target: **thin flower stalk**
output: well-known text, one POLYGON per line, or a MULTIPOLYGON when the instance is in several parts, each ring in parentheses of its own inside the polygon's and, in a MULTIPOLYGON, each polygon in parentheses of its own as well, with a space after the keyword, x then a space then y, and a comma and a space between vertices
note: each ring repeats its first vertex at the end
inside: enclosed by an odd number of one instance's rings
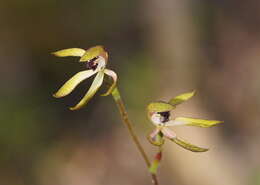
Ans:
MULTIPOLYGON (((138 138, 134 131, 133 126, 133 125, 130 120, 124 104, 119 91, 117 87, 116 86, 112 92, 112 94, 113 98, 117 106, 121 116, 123 122, 127 128, 129 132, 131 137, 142 156, 148 168, 150 169, 151 165, 151 163, 138 138)), ((156 174, 153 173, 149 170, 151 172, 152 180, 154 185, 158 185, 158 182, 156 174)))
POLYGON ((179 138, 176 133, 172 131, 169 127, 184 125, 188 126, 207 127, 211 127, 223 122, 222 121, 198 119, 193 118, 181 117, 172 118, 171 111, 175 109, 177 105, 183 103, 195 95, 195 91, 190 92, 179 95, 171 99, 167 102, 163 101, 158 101, 150 103, 147 108, 148 117, 155 127, 155 128, 147 137, 150 143, 158 147, 158 151, 151 163, 134 130, 132 122, 130 120, 123 101, 117 86, 117 74, 106 67, 108 60, 108 52, 101 46, 96 46, 86 50, 79 48, 72 48, 60 50, 53 53, 55 56, 62 57, 66 57, 71 56, 76 57, 80 57, 79 62, 84 62, 87 69, 77 73, 62 86, 53 96, 56 98, 60 98, 68 95, 83 81, 94 75, 96 75, 89 89, 79 103, 69 109, 72 110, 77 110, 87 105, 89 101, 96 93, 104 82, 104 78, 107 76, 113 80, 112 84, 105 93, 100 96, 107 96, 111 94, 116 104, 121 116, 123 122, 127 128, 133 141, 138 149, 148 168, 154 185, 158 185, 157 175, 157 171, 162 158, 163 147, 166 139, 168 139, 185 149, 194 152, 206 152, 208 149, 191 144, 179 138))
MULTIPOLYGON (((96 76, 89 89, 85 95, 78 104, 70 108, 70 110, 76 110, 80 109, 85 106, 86 106, 89 101, 96 93, 103 83, 105 75, 106 75, 113 79, 113 83, 109 88, 106 93, 105 93, 100 96, 107 96, 111 94, 117 106, 121 116, 123 122, 126 126, 137 148, 141 154, 149 170, 150 166, 151 168, 151 163, 140 142, 138 138, 133 129, 133 125, 129 119, 128 115, 118 89, 116 86, 117 80, 117 74, 113 71, 105 67, 108 61, 108 54, 105 50, 103 46, 96 46, 86 50, 79 48, 70 48, 61 50, 51 53, 58 57, 70 57, 68 56, 76 57, 80 57, 79 62, 85 62, 87 70, 82 71, 77 73, 62 86, 53 96, 56 98, 60 98, 66 96, 72 92, 82 81, 96 74, 96 76)), ((152 173, 151 174, 152 181, 154 185, 159 185, 156 174, 152 173)))

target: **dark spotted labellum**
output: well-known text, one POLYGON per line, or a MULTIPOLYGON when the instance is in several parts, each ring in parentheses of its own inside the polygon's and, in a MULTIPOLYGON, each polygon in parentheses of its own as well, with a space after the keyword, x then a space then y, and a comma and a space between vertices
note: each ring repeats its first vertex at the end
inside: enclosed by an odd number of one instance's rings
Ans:
POLYGON ((169 111, 165 112, 159 112, 157 113, 161 115, 160 121, 161 120, 162 123, 168 122, 169 121, 170 113, 169 111))
POLYGON ((96 61, 98 58, 99 57, 96 57, 90 60, 86 63, 86 68, 89 69, 95 70, 97 68, 98 64, 96 61))

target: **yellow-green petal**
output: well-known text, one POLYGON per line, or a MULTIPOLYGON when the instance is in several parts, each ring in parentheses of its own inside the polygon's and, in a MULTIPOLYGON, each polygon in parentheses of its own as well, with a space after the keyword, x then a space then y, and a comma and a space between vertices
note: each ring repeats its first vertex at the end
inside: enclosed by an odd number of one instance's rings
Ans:
POLYGON ((56 98, 60 98, 65 96, 69 94, 74 90, 76 86, 84 80, 95 74, 96 72, 92 70, 85 70, 87 71, 83 71, 79 72, 76 74, 63 85, 53 96, 56 98))
POLYGON ((105 69, 104 72, 106 74, 112 78, 113 80, 113 82, 109 89, 108 89, 106 93, 105 93, 100 96, 107 96, 112 93, 112 92, 116 86, 117 80, 117 75, 114 71, 107 69, 105 69))
POLYGON ((87 50, 86 50, 85 54, 81 57, 80 62, 85 62, 90 60, 96 57, 101 55, 101 54, 105 52, 104 48, 102 47, 104 46, 94 46, 96 47, 92 47, 87 50))
POLYGON ((195 95, 195 91, 191 91, 193 92, 184 93, 177 96, 171 99, 169 102, 171 105, 175 106, 179 104, 184 102, 185 101, 186 101, 195 95))
POLYGON ((172 138, 174 139, 169 139, 185 149, 189 150, 193 152, 205 152, 209 150, 209 149, 196 146, 189 143, 178 138, 172 138))
POLYGON ((58 57, 66 57, 70 56, 81 57, 84 55, 85 51, 84 49, 78 48, 68 48, 70 49, 65 49, 54 52, 52 54, 58 57))
POLYGON ((173 110, 175 107, 168 103, 161 101, 157 101, 159 102, 154 102, 150 103, 147 107, 147 110, 150 112, 167 112, 173 110))
POLYGON ((174 120, 182 124, 179 125, 183 125, 194 126, 203 127, 205 128, 214 126, 218 124, 223 123, 223 121, 213 120, 196 119, 194 118, 180 117, 178 117, 174 120))
POLYGON ((100 71, 96 76, 91 86, 88 91, 79 103, 75 106, 70 108, 70 110, 76 110, 81 108, 87 104, 89 100, 93 97, 102 84, 103 83, 104 73, 103 71, 100 71))

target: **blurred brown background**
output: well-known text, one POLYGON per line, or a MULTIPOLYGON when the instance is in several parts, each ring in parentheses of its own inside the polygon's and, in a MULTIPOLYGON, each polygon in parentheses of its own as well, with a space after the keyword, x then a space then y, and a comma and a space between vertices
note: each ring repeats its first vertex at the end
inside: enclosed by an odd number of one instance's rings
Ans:
POLYGON ((102 0, 89 1, 77 0, 72 1, 62 0, 15 0, 11 1, 4 0, 0 2, 0 80, 1 84, 0 99, 0 185, 150 185, 150 178, 144 162, 129 137, 127 131, 122 124, 114 103, 111 97, 99 97, 100 92, 91 100, 86 108, 73 112, 67 108, 76 104, 86 91, 92 80, 87 80, 68 97, 61 99, 55 99, 51 96, 64 82, 77 72, 84 69, 84 65, 77 63, 77 58, 57 58, 49 54, 55 50, 73 47, 87 48, 99 44, 105 45, 110 54, 109 67, 119 74, 119 85, 131 118, 145 148, 153 156, 156 149, 148 143, 145 137, 153 127, 146 118, 145 106, 152 100, 167 100, 177 94, 197 89, 197 95, 191 100, 177 108, 175 114, 203 118, 224 120, 226 124, 210 129, 191 128, 185 127, 175 129, 179 135, 192 143, 212 148, 208 153, 195 154, 185 150, 170 142, 166 143, 165 154, 159 172, 159 179, 162 185, 260 185, 260 179, 260 128, 259 124, 260 118, 260 72, 260 1, 256 0, 243 1, 239 0, 162 0, 102 0))

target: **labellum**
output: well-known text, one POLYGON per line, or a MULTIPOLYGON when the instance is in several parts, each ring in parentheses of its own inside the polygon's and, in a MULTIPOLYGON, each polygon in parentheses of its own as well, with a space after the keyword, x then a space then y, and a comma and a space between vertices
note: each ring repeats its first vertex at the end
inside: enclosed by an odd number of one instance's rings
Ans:
POLYGON ((165 112, 159 112, 157 113, 161 115, 160 120, 162 123, 168 122, 169 121, 170 113, 169 111, 165 112))
POLYGON ((98 57, 96 57, 90 60, 86 63, 86 68, 89 69, 96 70, 97 66, 98 66, 98 62, 97 61, 98 57))

